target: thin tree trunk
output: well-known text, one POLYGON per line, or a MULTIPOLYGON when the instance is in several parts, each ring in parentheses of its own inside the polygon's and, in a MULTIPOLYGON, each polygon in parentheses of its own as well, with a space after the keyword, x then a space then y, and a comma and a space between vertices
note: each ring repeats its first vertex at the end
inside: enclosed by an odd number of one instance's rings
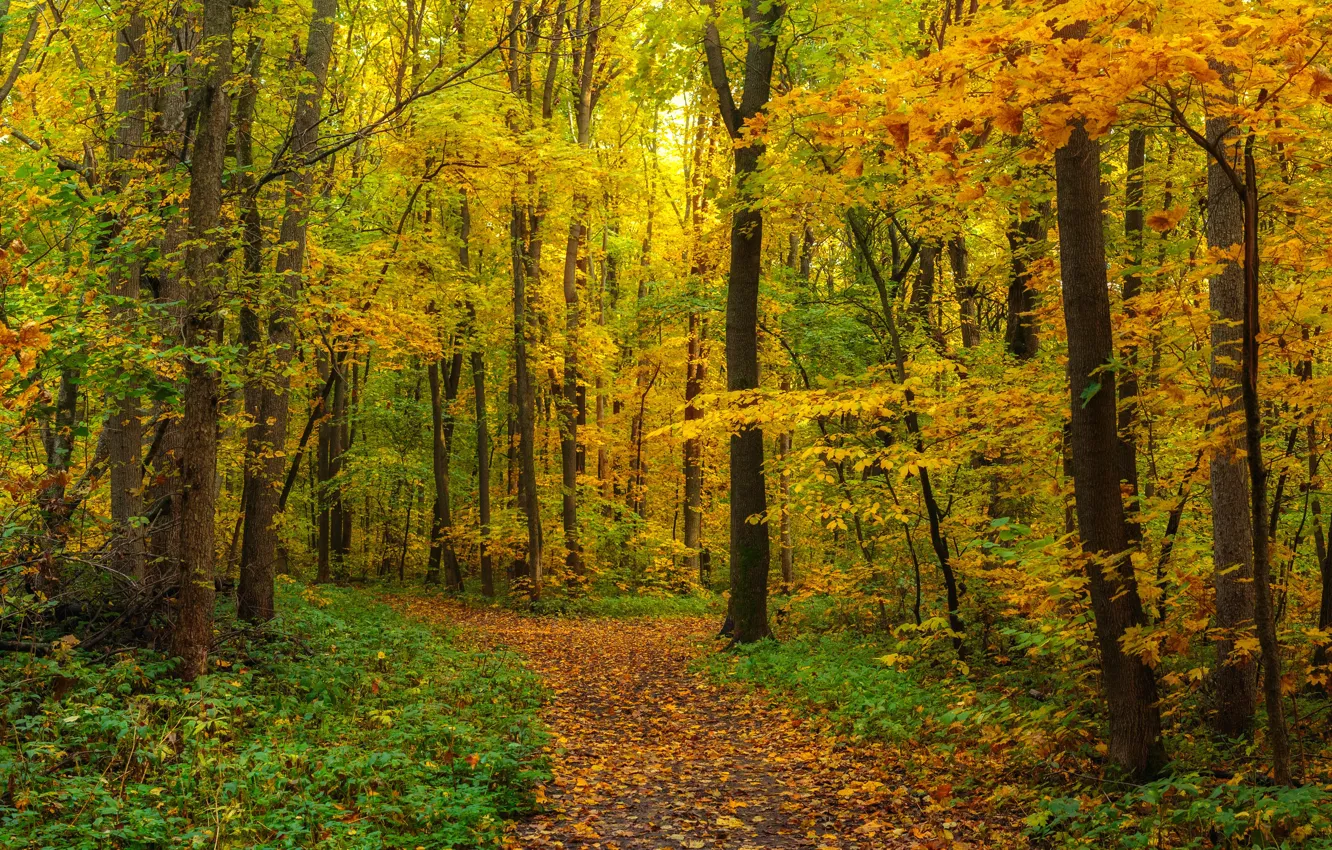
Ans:
POLYGON ((1036 308, 1036 294, 1032 286, 1031 265, 1043 251, 1047 235, 1047 222, 1049 207, 1047 202, 1024 218, 1015 213, 1007 234, 1011 257, 1011 275, 1008 288, 1005 339, 1005 346, 1009 353, 1021 360, 1028 360, 1036 355, 1039 345, 1033 312, 1036 308))
MULTIPOLYGON (((246 390, 253 406, 252 424, 246 438, 246 499, 237 612, 240 617, 254 621, 271 620, 275 612, 273 587, 279 551, 275 522, 286 460, 285 452, 290 406, 290 368, 295 346, 295 305, 302 287, 306 242, 313 189, 313 172, 294 165, 315 150, 319 140, 323 98, 332 51, 338 0, 315 0, 306 39, 305 78, 295 99, 292 134, 288 148, 293 164, 287 179, 285 206, 278 241, 280 246, 276 264, 279 286, 268 320, 267 352, 272 361, 266 369, 256 369, 252 379, 259 385, 246 390)), ((327 553, 321 545, 321 580, 328 580, 327 553)), ((325 431, 321 429, 321 453, 325 431)))
MULTIPOLYGON (((586 277, 586 264, 579 264, 579 248, 583 241, 585 227, 582 220, 587 214, 587 197, 580 191, 574 192, 565 259, 563 284, 566 318, 566 343, 560 423, 562 514, 566 551, 566 566, 572 575, 582 575, 583 564, 577 517, 579 460, 578 425, 586 416, 585 394, 580 385, 578 363, 581 323, 578 288, 580 272, 586 277)), ((574 63, 577 100, 575 119, 577 144, 583 148, 589 147, 593 101, 593 78, 600 21, 601 0, 589 0, 587 17, 584 22, 583 53, 580 60, 574 63)))
MULTIPOLYGON (((702 450, 701 437, 695 433, 686 437, 683 445, 684 505, 683 544, 688 553, 685 559, 687 570, 698 575, 700 584, 706 584, 708 577, 702 572, 700 559, 702 519, 703 471, 701 461, 702 450)), ((701 393, 706 370, 703 348, 703 321, 698 311, 691 309, 688 319, 688 328, 684 420, 686 424, 700 420, 704 414, 695 401, 701 393)))
POLYGON ((964 348, 973 348, 980 343, 980 331, 978 311, 978 293, 969 273, 969 254, 964 236, 958 235, 948 242, 948 255, 960 311, 962 342, 964 348))
MULTIPOLYGON (((112 566, 127 575, 141 580, 145 573, 145 551, 143 530, 131 520, 141 514, 141 461, 143 434, 141 402, 137 385, 130 387, 120 398, 112 400, 107 418, 111 514, 113 534, 118 538, 112 566)), ((112 148, 109 182, 119 189, 126 176, 119 171, 138 155, 143 143, 148 99, 143 66, 146 25, 144 15, 136 9, 132 11, 127 25, 117 33, 116 65, 129 70, 130 80, 117 94, 116 113, 122 116, 112 148)), ((131 248, 128 262, 115 262, 109 275, 108 289, 120 302, 111 308, 111 320, 128 330, 137 318, 142 262, 132 255, 138 252, 131 248)))
MULTIPOLYGON (((1257 660, 1247 652, 1235 652, 1236 641, 1254 622, 1253 528, 1249 516, 1249 485, 1243 453, 1243 398, 1240 369, 1243 358, 1244 280, 1241 264, 1231 262, 1209 280, 1209 302, 1215 318, 1211 325, 1212 354, 1210 372, 1217 403, 1212 415, 1216 447, 1210 458, 1210 472, 1216 616, 1219 638, 1215 641, 1216 659, 1213 681, 1216 705, 1210 721, 1216 731, 1231 738, 1249 733, 1257 706, 1257 660)), ((1208 164, 1208 247, 1226 249, 1244 243, 1244 204, 1221 167, 1214 161, 1208 164)), ((1238 132, 1226 117, 1213 117, 1206 122, 1209 142, 1239 159, 1238 132)))
MULTIPOLYGON (((1139 482, 1136 433, 1138 425, 1138 348, 1130 343, 1122 353, 1124 368, 1119 372, 1118 389, 1118 427, 1120 438, 1120 478, 1127 486, 1128 503, 1127 514, 1131 544, 1137 545, 1142 537, 1137 518, 1139 510, 1139 482)), ((1146 131, 1140 128, 1131 128, 1129 134, 1126 167, 1127 174, 1124 221, 1126 240, 1132 253, 1130 260, 1133 266, 1140 266, 1143 260, 1144 224, 1144 171, 1146 164, 1146 131)), ((1123 308, 1126 316, 1133 318, 1137 311, 1136 299, 1141 290, 1141 275, 1135 271, 1125 276, 1123 284, 1123 308)))

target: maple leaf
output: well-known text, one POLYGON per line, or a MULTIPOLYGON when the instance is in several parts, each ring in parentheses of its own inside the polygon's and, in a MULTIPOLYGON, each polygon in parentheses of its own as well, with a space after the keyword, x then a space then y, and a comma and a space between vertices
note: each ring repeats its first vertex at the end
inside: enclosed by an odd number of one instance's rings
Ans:
POLYGON ((1155 231, 1164 233, 1174 229, 1187 213, 1187 207, 1179 205, 1170 209, 1157 210, 1147 215, 1146 224, 1155 231))

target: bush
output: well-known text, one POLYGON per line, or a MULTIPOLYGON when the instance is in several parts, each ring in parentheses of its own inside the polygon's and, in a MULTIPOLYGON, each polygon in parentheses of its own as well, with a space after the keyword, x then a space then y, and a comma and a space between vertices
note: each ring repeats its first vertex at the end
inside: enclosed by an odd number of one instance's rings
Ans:
POLYGON ((1045 800, 1026 820, 1033 838, 1049 838, 1052 846, 1132 849, 1141 848, 1305 848, 1309 850, 1332 849, 1332 795, 1315 785, 1293 788, 1222 783, 1194 774, 1183 774, 1149 784, 1109 801, 1095 797, 1059 797, 1045 800))
POLYGON ((2 726, 0 732, 0 848, 302 847, 343 848, 491 846, 499 842, 503 819, 531 807, 531 786, 545 774, 535 754, 542 740, 534 719, 542 697, 536 679, 507 654, 458 649, 443 635, 348 590, 287 587, 280 594, 281 621, 267 636, 251 636, 216 653, 214 671, 187 687, 171 676, 172 661, 146 652, 122 653, 108 660, 76 649, 44 657, 0 656, 2 726))

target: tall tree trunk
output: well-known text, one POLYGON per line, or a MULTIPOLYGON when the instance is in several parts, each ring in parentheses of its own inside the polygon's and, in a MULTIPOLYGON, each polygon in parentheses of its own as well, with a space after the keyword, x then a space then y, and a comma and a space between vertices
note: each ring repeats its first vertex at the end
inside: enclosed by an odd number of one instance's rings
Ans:
POLYGON ((528 241, 524 209, 515 201, 512 211, 511 234, 513 256, 515 368, 516 378, 515 397, 518 444, 517 483, 521 508, 526 518, 527 544, 525 567, 529 593, 534 597, 539 597, 542 575, 542 531, 536 478, 535 455, 535 400, 527 349, 533 321, 529 318, 527 288, 527 259, 524 255, 524 247, 528 241))
POLYGON ((1262 682, 1269 743, 1272 753, 1274 780, 1288 786, 1292 781, 1288 735, 1281 690, 1282 657, 1277 632, 1270 571, 1270 533, 1268 524, 1267 473, 1262 454, 1262 425, 1258 394, 1260 310, 1259 293, 1259 225, 1256 162, 1253 154, 1254 136, 1250 132, 1244 147, 1243 191, 1244 209, 1244 295, 1242 388, 1245 426, 1246 459, 1252 496, 1251 509, 1253 548, 1254 621, 1262 654, 1263 670, 1262 682))
POLYGON ((1120 492, 1115 374, 1102 369, 1114 356, 1104 242, 1099 143, 1090 139, 1081 122, 1073 127, 1069 141, 1055 153, 1062 289, 1068 341, 1068 370, 1071 398, 1070 446, 1078 527, 1083 548, 1110 720, 1108 760, 1135 778, 1148 776, 1164 763, 1155 674, 1142 659, 1125 652, 1120 642, 1127 629, 1147 625, 1129 552, 1129 529, 1120 492))
MULTIPOLYGON (((141 464, 143 433, 138 386, 131 386, 120 398, 112 399, 107 417, 111 514, 113 533, 118 539, 111 565, 124 574, 143 579, 145 570, 144 531, 132 521, 142 512, 141 489, 142 485, 141 464)), ((127 176, 121 171, 138 155, 144 139, 146 111, 148 107, 145 72, 143 66, 146 26, 144 15, 135 8, 124 28, 117 33, 116 65, 129 70, 129 81, 117 94, 116 113, 122 116, 112 148, 109 183, 119 190, 127 176)), ((118 301, 111 309, 111 320, 129 331, 138 315, 142 262, 135 256, 137 249, 129 248, 129 262, 115 261, 109 277, 108 288, 118 301)), ((118 231, 124 223, 116 221, 115 227, 118 231)))
MULTIPOLYGON (((682 447, 684 484, 683 545, 689 553, 685 560, 687 569, 698 576, 700 584, 706 585, 709 578, 701 568, 702 497, 703 493, 702 444, 699 434, 692 434, 686 437, 682 447)), ((691 309, 688 319, 684 420, 686 424, 700 420, 704 414, 695 402, 701 393, 706 371, 703 346, 704 323, 698 311, 691 309)))
MULTIPOLYGON (((314 470, 316 478, 313 499, 317 507, 317 527, 316 582, 324 583, 332 580, 331 558, 332 544, 330 493, 329 483, 332 477, 331 464, 334 438, 332 432, 334 427, 327 403, 323 408, 317 436, 317 458, 314 470)), ((317 355, 318 369, 321 377, 336 384, 337 378, 333 371, 339 366, 330 363, 326 355, 322 351, 317 355)))
MULTIPOLYGON (((205 672, 211 647, 214 598, 215 477, 219 384, 218 374, 208 358, 189 358, 185 362, 184 410, 181 426, 181 561, 171 648, 180 661, 179 673, 187 682, 205 672)), ((186 249, 183 268, 187 286, 184 333, 186 347, 199 351, 216 340, 219 319, 217 309, 222 276, 221 247, 217 230, 221 222, 222 187, 230 114, 227 86, 230 78, 233 21, 230 0, 204 0, 202 14, 206 77, 201 81, 198 133, 193 146, 188 213, 190 244, 186 249)))
MULTIPOLYGON (((470 368, 473 380, 478 506, 479 569, 483 596, 494 596, 493 562, 489 548, 491 520, 490 491, 490 440, 488 430, 484 355, 480 346, 475 306, 470 297, 465 304, 472 347, 469 356, 470 368)), ((461 198, 459 232, 459 265, 464 274, 471 274, 470 245, 471 223, 469 197, 465 192, 461 198)))
POLYGON ((276 267, 280 285, 268 321, 267 351, 272 359, 271 367, 253 376, 260 385, 247 391, 253 395, 254 415, 246 439, 245 523, 243 532, 240 581, 237 596, 238 616, 254 621, 264 621, 274 617, 274 577, 279 554, 275 523, 285 464, 285 448, 290 406, 290 368, 295 346, 295 306, 302 286, 310 201, 313 196, 313 173, 297 164, 317 149, 323 98, 332 51, 338 0, 315 0, 306 39, 305 78, 296 97, 289 151, 291 157, 276 267))
MULTIPOLYGON (((1127 514, 1131 545, 1140 543, 1141 533, 1137 517, 1139 510, 1139 482, 1136 433, 1138 425, 1138 350, 1136 344, 1128 344, 1122 353, 1124 365, 1118 376, 1118 428, 1120 436, 1120 475, 1127 488, 1128 499, 1127 514)), ((1127 173, 1124 216, 1125 236, 1131 252, 1130 262, 1135 267, 1142 265, 1144 238, 1144 172, 1146 164, 1146 131, 1140 128, 1131 128, 1129 134, 1126 168, 1127 173)), ((1141 290, 1141 275, 1135 271, 1125 276, 1123 283, 1123 310, 1130 319, 1138 313, 1136 299, 1141 290)))
MULTIPOLYGON (((1216 704, 1211 723, 1217 732, 1232 737, 1245 734, 1251 729, 1257 704, 1257 666, 1251 654, 1235 651, 1236 639, 1254 623, 1253 529, 1249 514, 1249 486, 1243 452, 1241 368, 1244 309, 1244 275, 1240 264, 1231 262, 1209 280, 1209 303, 1215 317, 1211 327, 1212 354, 1210 369, 1217 405, 1212 413, 1216 446, 1210 460, 1216 623, 1221 636, 1215 643, 1216 662, 1213 680, 1216 704)), ((1220 165, 1209 162, 1207 239, 1209 247, 1227 249, 1244 243, 1244 204, 1220 165)), ((1209 143, 1224 148, 1228 157, 1239 160, 1238 132, 1226 117, 1211 117, 1206 124, 1209 143)))
MULTIPOLYGON (((582 219, 587 215, 587 198, 580 190, 574 193, 564 266, 563 288, 566 316, 566 344, 560 424, 562 487, 562 517, 565 539, 567 568, 574 576, 583 574, 583 562, 577 515, 580 449, 578 439, 578 426, 586 417, 585 393, 580 384, 578 361, 581 322, 578 288, 580 273, 586 278, 586 264, 579 264, 579 247, 583 243, 585 227, 582 219)), ((578 98, 575 109, 576 143, 585 149, 589 146, 593 103, 593 81, 601 6, 600 0, 589 0, 587 17, 583 24, 583 52, 580 60, 574 63, 576 89, 578 98)))
MULTIPOLYGON (((780 517, 779 522, 780 562, 783 590, 789 593, 794 586, 794 552, 792 534, 792 518, 790 510, 791 473, 784 465, 779 474, 780 517)), ((777 459, 785 464, 789 459, 792 448, 793 433, 788 430, 780 433, 777 439, 777 459)))
MULTIPOLYGON (((731 616, 736 643, 752 642, 768 636, 767 603, 770 547, 763 463, 764 450, 762 429, 750 426, 730 437, 731 616)), ((756 206, 754 179, 764 149, 762 144, 748 140, 734 148, 736 208, 732 216, 730 264, 727 297, 726 352, 728 391, 741 392, 759 388, 757 331, 758 319, 758 292, 762 268, 763 213, 756 206)), ((781 3, 749 0, 746 15, 747 45, 741 103, 735 103, 718 32, 713 18, 707 22, 704 40, 710 77, 718 97, 722 119, 733 140, 742 141, 744 124, 762 113, 768 104, 776 48, 777 24, 785 10, 781 3)))
MULTIPOLYGON (((150 520, 146 573, 150 581, 174 581, 181 561, 181 429, 177 422, 165 421, 161 435, 153 438, 157 446, 145 499, 150 520)), ((162 152, 161 172, 168 173, 182 166, 181 152, 189 149, 195 128, 186 121, 187 68, 196 49, 189 21, 182 7, 174 7, 167 25, 169 43, 177 57, 167 68, 166 77, 152 110, 156 117, 153 128, 153 138, 162 152)), ((163 195, 158 201, 162 232, 158 255, 165 260, 156 266, 155 299, 162 313, 161 331, 164 337, 179 345, 185 345, 182 331, 185 321, 186 288, 177 264, 188 226, 185 217, 175 212, 175 202, 163 195)))

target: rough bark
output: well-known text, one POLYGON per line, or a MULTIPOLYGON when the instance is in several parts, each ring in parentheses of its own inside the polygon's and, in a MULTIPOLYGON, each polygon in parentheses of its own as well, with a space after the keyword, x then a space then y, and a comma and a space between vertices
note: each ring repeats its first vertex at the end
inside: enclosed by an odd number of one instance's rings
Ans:
MULTIPOLYGON (((179 675, 188 681, 205 672, 211 647, 214 597, 215 476, 219 385, 218 372, 206 358, 186 358, 184 408, 181 426, 181 559, 171 644, 173 654, 180 659, 179 675)), ((184 331, 185 346, 196 351, 214 343, 218 328, 218 299, 222 275, 221 248, 217 231, 221 222, 223 179, 230 114, 227 86, 230 76, 233 19, 230 0, 204 0, 202 14, 206 75, 201 81, 198 129, 190 159, 191 173, 187 210, 190 241, 185 253, 183 270, 187 284, 184 331)))
MULTIPOLYGON (((124 574, 140 579, 145 576, 145 543, 142 529, 132 521, 142 513, 142 487, 141 464, 143 433, 141 402, 136 386, 128 386, 119 398, 112 399, 107 417, 111 514, 113 534, 117 537, 112 566, 124 574)), ((123 185, 125 164, 135 157, 143 143, 148 100, 142 64, 145 44, 146 24, 142 13, 135 8, 125 26, 117 34, 116 65, 129 71, 129 82, 117 93, 116 112, 121 118, 112 147, 108 183, 117 190, 123 185)), ((108 289, 117 300, 110 312, 110 318, 128 332, 137 318, 142 266, 133 247, 122 248, 129 256, 128 260, 114 262, 109 274, 108 289)), ((118 221, 112 226, 119 231, 123 223, 118 221)))
MULTIPOLYGON (((271 619, 275 613, 273 583, 279 554, 275 524, 285 464, 285 451, 290 405, 290 366, 294 352, 295 304, 302 286, 310 201, 313 196, 313 175, 309 168, 293 168, 287 178, 285 207, 280 229, 276 270, 279 281, 269 319, 266 351, 271 361, 268 369, 261 369, 251 378, 259 386, 248 389, 254 409, 246 439, 245 519, 237 603, 239 617, 256 621, 271 619)), ((332 53, 337 0, 315 0, 306 40, 304 74, 295 101, 289 156, 296 161, 311 154, 318 145, 324 91, 332 53)))
MULTIPOLYGON (((1249 485, 1243 453, 1242 393, 1240 376, 1244 311, 1244 279, 1241 264, 1231 262, 1209 280, 1209 304, 1214 317, 1211 327, 1212 351, 1210 373, 1217 402, 1212 412, 1212 426, 1218 440, 1210 461, 1216 623, 1220 636, 1215 642, 1216 660, 1213 681, 1216 704, 1211 720, 1214 730, 1226 736, 1240 736, 1251 730, 1257 703, 1257 666, 1252 654, 1235 652, 1235 639, 1253 627, 1255 599, 1253 579, 1253 529, 1249 514, 1249 485)), ((1243 244, 1243 202, 1221 167, 1212 160, 1208 170, 1208 209, 1207 236, 1209 247, 1227 249, 1243 244)), ((1206 125, 1209 143, 1225 148, 1228 156, 1238 160, 1238 132, 1225 117, 1212 117, 1206 125)))
POLYGON ((1164 762, 1155 674, 1142 659, 1125 652, 1120 641, 1128 628, 1147 625, 1129 552, 1129 530, 1119 485, 1115 374, 1104 369, 1114 355, 1104 242, 1099 143, 1090 139, 1082 124, 1076 124, 1068 141, 1055 155, 1062 290, 1067 331, 1071 418, 1069 433, 1077 521, 1088 572, 1089 588, 1110 720, 1108 756, 1111 763, 1135 778, 1153 774, 1164 762))

